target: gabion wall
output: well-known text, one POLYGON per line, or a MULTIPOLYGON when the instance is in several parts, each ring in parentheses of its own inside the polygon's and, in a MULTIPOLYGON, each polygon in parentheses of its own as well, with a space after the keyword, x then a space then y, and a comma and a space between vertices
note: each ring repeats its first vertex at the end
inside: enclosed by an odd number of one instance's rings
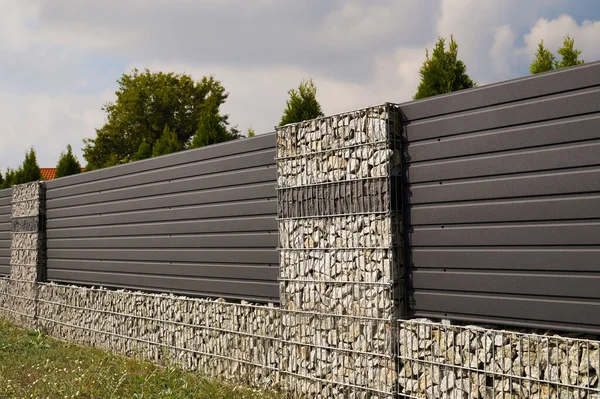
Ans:
POLYGON ((393 356, 394 338, 392 323, 402 302, 398 281, 402 270, 399 236, 399 208, 392 197, 401 165, 401 154, 395 145, 400 136, 401 128, 399 110, 391 103, 353 112, 276 128, 277 146, 278 201, 280 249, 280 288, 282 335, 282 352, 287 361, 281 363, 282 382, 290 391, 310 397, 355 397, 391 396, 395 388, 395 369, 393 356))
POLYGON ((9 279, 0 279, 0 309, 4 314, 6 318, 24 327, 35 328, 35 316, 37 308, 35 304, 37 291, 34 283, 44 278, 43 273, 45 261, 45 231, 44 227, 45 205, 44 186, 39 182, 14 186, 12 192, 11 211, 11 274, 9 279))
POLYGON ((448 326, 422 319, 398 322, 398 383, 400 396, 410 398, 455 398, 464 399, 473 398, 548 399, 577 398, 600 399, 600 342, 582 337, 575 338, 546 334, 534 334, 483 328, 475 326, 448 326))
POLYGON ((122 290, 117 291, 51 284, 39 284, 39 292, 37 300, 39 325, 51 335, 71 342, 98 347, 122 354, 179 366, 185 369, 198 370, 205 374, 244 382, 258 386, 274 386, 278 380, 278 371, 281 352, 278 338, 279 326, 279 309, 272 306, 259 306, 246 303, 236 304, 219 300, 195 299, 172 295, 148 294, 122 290))

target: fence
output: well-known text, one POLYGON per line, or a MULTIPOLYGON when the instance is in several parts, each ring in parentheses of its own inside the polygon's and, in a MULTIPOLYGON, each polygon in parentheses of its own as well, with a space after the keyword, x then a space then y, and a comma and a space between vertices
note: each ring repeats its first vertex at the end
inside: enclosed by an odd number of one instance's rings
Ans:
POLYGON ((597 335, 600 331, 599 256, 600 184, 600 62, 406 104, 387 104, 281 127, 271 134, 46 182, 17 186, 0 194, 0 227, 10 220, 10 249, 10 278, 0 278, 0 314, 24 326, 46 329, 53 336, 254 384, 276 386, 305 397, 512 398, 600 398, 600 350, 597 335), (530 328, 579 331, 579 335, 559 335, 530 328), (493 323, 487 326, 446 325, 450 322, 493 323), (530 330, 508 331, 494 327, 502 324, 530 330), (180 294, 231 299, 188 298, 180 294), (444 319, 442 323, 416 317, 444 319))
POLYGON ((404 166, 406 187, 405 231, 409 244, 410 315, 415 316, 567 330, 599 332, 600 326, 600 217, 600 63, 593 63, 586 66, 517 80, 401 105, 405 120, 406 162, 404 166))
POLYGON ((275 142, 273 133, 254 138, 199 149, 46 182, 48 280, 57 282, 132 288, 145 290, 269 302, 278 302, 277 273, 278 275, 275 175, 275 142))

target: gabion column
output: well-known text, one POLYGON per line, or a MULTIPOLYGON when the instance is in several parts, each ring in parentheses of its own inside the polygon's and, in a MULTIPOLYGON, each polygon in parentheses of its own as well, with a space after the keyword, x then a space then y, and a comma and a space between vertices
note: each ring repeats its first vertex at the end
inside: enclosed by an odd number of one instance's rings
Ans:
POLYGON ((45 214, 44 198, 45 188, 41 182, 35 182, 21 185, 13 186, 11 224, 12 235, 11 250, 11 274, 9 282, 9 301, 13 303, 7 306, 13 310, 8 316, 18 325, 29 328, 36 328, 36 299, 37 291, 35 285, 36 281, 42 281, 45 277, 45 230, 44 226, 45 214))
POLYGON ((401 241, 401 187, 398 183, 401 170, 400 138, 401 128, 399 109, 390 103, 365 109, 276 128, 277 144, 278 215, 280 246, 281 329, 283 358, 281 364, 282 382, 293 392, 310 397, 392 397, 395 391, 394 342, 392 323, 404 305, 401 241))

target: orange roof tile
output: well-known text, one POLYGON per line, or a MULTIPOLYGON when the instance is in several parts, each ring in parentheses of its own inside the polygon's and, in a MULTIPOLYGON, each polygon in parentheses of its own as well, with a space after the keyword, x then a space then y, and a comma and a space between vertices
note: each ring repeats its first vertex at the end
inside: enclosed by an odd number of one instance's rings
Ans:
MULTIPOLYGON (((56 172, 56 168, 40 168, 41 175, 41 179, 44 180, 51 180, 55 178, 56 172)), ((85 168, 81 167, 81 172, 85 172, 85 168)))
POLYGON ((51 180, 55 178, 56 170, 56 168, 40 168, 41 176, 42 180, 51 180))

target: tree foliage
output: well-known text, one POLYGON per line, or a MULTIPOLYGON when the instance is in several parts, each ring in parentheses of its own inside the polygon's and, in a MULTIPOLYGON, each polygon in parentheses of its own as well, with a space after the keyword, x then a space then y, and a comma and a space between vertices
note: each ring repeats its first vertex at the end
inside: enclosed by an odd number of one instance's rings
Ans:
POLYGON ((25 154, 25 158, 23 163, 16 173, 16 184, 22 184, 37 181, 41 179, 41 173, 40 168, 37 162, 36 152, 33 148, 29 148, 31 149, 25 154))
POLYGON ((300 122, 306 120, 312 119, 323 116, 322 108, 316 97, 317 89, 312 79, 302 81, 297 89, 293 88, 288 91, 289 98, 286 103, 286 107, 279 125, 280 127, 287 124, 300 122))
POLYGON ((180 151, 184 148, 181 142, 180 142, 176 133, 170 130, 168 126, 166 126, 163 131, 163 133, 159 139, 155 142, 152 151, 152 156, 160 156, 180 151))
MULTIPOLYGON (((123 75, 118 81, 119 86, 114 103, 107 103, 103 108, 107 116, 107 120, 104 126, 97 130, 95 138, 85 140, 84 154, 88 169, 96 169, 128 162, 143 154, 147 154, 147 145, 152 147, 162 134, 166 126, 175 132, 180 143, 188 143, 198 128, 198 124, 207 98, 211 98, 215 105, 210 108, 217 114, 220 105, 224 103, 228 95, 220 82, 211 77, 204 77, 199 81, 194 81, 189 75, 146 71, 140 72, 135 68, 132 73, 123 75), (146 151, 139 154, 140 149, 146 151), (147 144, 142 146, 144 139, 147 144)), ((218 114, 219 124, 228 125, 228 116, 218 114)))
POLYGON ((188 148, 196 148, 227 141, 235 139, 239 137, 239 132, 236 128, 231 131, 228 131, 222 117, 219 113, 219 105, 218 98, 211 96, 209 96, 206 101, 201 112, 197 129, 188 148))
POLYGON ((7 168, 3 181, 0 185, 0 189, 8 188, 14 185, 23 184, 41 180, 41 174, 39 166, 37 162, 36 151, 31 147, 30 150, 25 153, 25 158, 22 164, 16 169, 7 168))
POLYGON ((547 48, 543 45, 543 40, 538 44, 538 48, 536 52, 534 61, 530 64, 530 70, 531 74, 535 74, 573 66, 583 64, 585 60, 580 60, 579 57, 583 51, 574 48, 574 39, 568 35, 564 37, 563 46, 559 48, 557 52, 561 57, 560 61, 556 60, 556 56, 547 48))
POLYGON ((152 145, 144 138, 141 143, 139 147, 137 152, 132 156, 132 161, 137 161, 149 158, 153 157, 152 156, 152 145))
POLYGON ((579 60, 579 55, 581 55, 582 51, 574 48, 574 39, 568 35, 564 38, 563 47, 559 48, 557 52, 561 57, 561 61, 557 63, 557 68, 562 68, 574 66, 579 65, 584 63, 584 60, 579 60))
POLYGON ((534 61, 530 64, 530 70, 531 74, 534 74, 546 72, 553 70, 556 66, 556 62, 554 54, 548 49, 543 45, 543 41, 542 39, 538 45, 538 49, 536 52, 534 61))
POLYGON ((414 99, 419 99, 474 87, 476 85, 466 73, 466 66, 463 61, 458 59, 458 45, 451 34, 449 48, 446 52, 446 40, 440 36, 430 57, 428 48, 426 51, 426 59, 419 71, 421 78, 416 94, 414 95, 414 99))
POLYGON ((69 144, 67 147, 67 152, 61 153, 58 163, 57 162, 55 177, 58 178, 62 177, 81 173, 81 166, 79 162, 72 152, 72 148, 69 144))
POLYGON ((247 137, 250 138, 255 136, 255 130, 253 128, 249 128, 247 132, 247 137))

